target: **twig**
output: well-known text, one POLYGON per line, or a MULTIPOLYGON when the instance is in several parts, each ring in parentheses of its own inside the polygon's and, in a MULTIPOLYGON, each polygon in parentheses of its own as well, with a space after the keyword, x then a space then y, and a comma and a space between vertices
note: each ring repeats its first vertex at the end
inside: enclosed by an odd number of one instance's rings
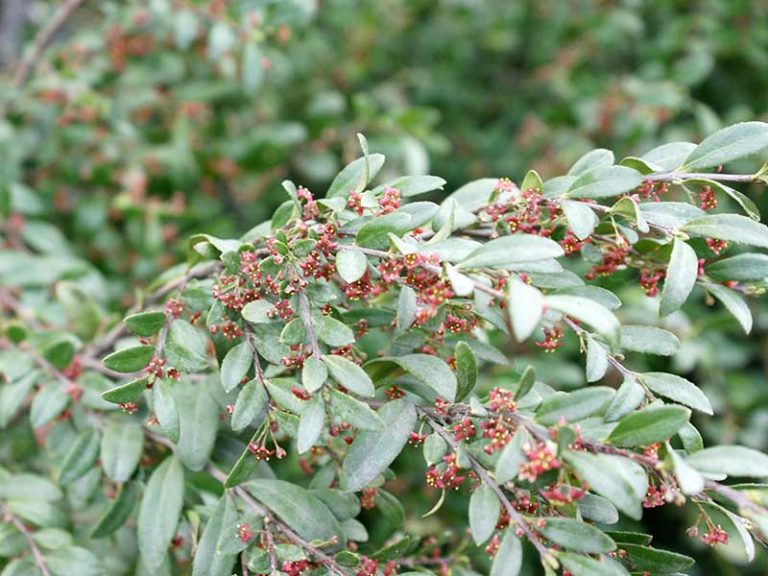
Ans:
POLYGON ((758 180, 758 176, 751 174, 731 174, 707 173, 665 172, 667 173, 657 173, 648 175, 647 178, 653 181, 662 182, 668 182, 687 179, 706 179, 716 181, 747 182, 752 182, 758 180))
POLYGON ((304 291, 303 290, 298 293, 299 305, 299 312, 303 322, 308 337, 310 342, 310 347, 313 355, 316 359, 320 358, 321 354, 316 334, 314 330, 313 322, 311 316, 311 310, 309 300, 304 291))
POLYGON ((22 59, 11 80, 11 84, 16 93, 11 95, 0 108, 0 115, 5 116, 15 100, 17 93, 29 82, 46 50, 56 35, 72 15, 87 0, 64 0, 51 20, 42 28, 38 32, 33 41, 31 50, 22 59))
POLYGON ((34 558, 35 563, 42 576, 52 576, 45 562, 45 560, 31 532, 24 524, 11 510, 6 504, 0 504, 4 516, 25 538, 34 558))

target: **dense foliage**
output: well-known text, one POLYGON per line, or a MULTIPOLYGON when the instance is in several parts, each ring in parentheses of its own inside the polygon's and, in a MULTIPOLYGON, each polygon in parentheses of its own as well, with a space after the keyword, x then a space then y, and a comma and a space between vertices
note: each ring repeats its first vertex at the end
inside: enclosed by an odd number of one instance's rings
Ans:
POLYGON ((582 5, 578 14, 560 12, 553 3, 383 2, 106 2, 94 5, 71 0, 50 5, 53 14, 74 6, 67 31, 42 59, 3 86, 0 291, 0 560, 1 574, 405 574, 570 574, 764 573, 768 518, 768 459, 764 354, 765 307, 768 231, 760 222, 768 149, 768 124, 748 121, 720 130, 721 122, 760 118, 766 30, 750 24, 766 14, 761 2, 710 2, 698 13, 659 2, 582 5))

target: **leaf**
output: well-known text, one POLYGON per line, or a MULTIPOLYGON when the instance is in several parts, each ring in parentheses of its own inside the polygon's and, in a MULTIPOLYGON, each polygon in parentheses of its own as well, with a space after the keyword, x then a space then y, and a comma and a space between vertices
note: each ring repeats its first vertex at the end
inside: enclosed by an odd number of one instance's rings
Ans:
POLYGON ((169 365, 186 372, 199 372, 208 367, 208 359, 206 351, 206 340, 202 333, 186 321, 177 319, 171 324, 164 352, 169 365))
POLYGON ((101 393, 101 397, 106 401, 117 404, 132 402, 136 402, 141 396, 147 386, 148 378, 145 376, 131 381, 127 383, 113 388, 101 393))
POLYGON ((161 380, 154 383, 152 396, 154 413, 164 434, 174 443, 178 442, 180 433, 179 412, 174 398, 170 389, 171 383, 166 380, 161 380))
POLYGON ((536 373, 535 369, 532 365, 528 365, 523 372, 514 395, 515 400, 518 400, 522 398, 531 391, 536 381, 536 373))
POLYGON ((103 576, 104 572, 104 568, 99 558, 94 553, 87 549, 76 546, 66 546, 48 552, 45 556, 45 562, 51 573, 55 576, 69 576, 73 574, 80 576, 103 576))
POLYGON ((516 478, 519 472, 520 465, 528 459, 523 452, 523 447, 529 437, 525 432, 518 430, 509 443, 504 447, 496 464, 495 471, 496 480, 501 484, 508 482, 516 478))
POLYGON ((558 554, 558 559, 564 568, 568 570, 572 576, 629 576, 629 574, 622 565, 612 560, 602 557, 598 560, 590 557, 572 553, 567 553, 563 552, 558 554))
POLYGON ((640 381, 653 392, 674 401, 709 415, 713 414, 713 410, 709 400, 706 396, 699 388, 689 381, 681 377, 676 375, 658 372, 646 373, 640 375, 640 381))
POLYGON ((258 479, 249 482, 245 485, 250 493, 307 541, 329 541, 335 538, 340 539, 340 545, 344 544, 340 525, 328 508, 319 498, 303 488, 294 484, 279 480, 258 479))
POLYGON ((657 147, 643 155, 642 159, 653 165, 660 171, 671 171, 681 166, 685 160, 696 147, 695 144, 687 142, 672 142, 657 147))
POLYGON ((515 533, 513 528, 510 528, 505 531, 499 547, 493 561, 490 572, 490 576, 518 576, 521 570, 523 557, 522 548, 519 537, 515 533))
POLYGON ((615 506, 609 501, 601 496, 589 493, 585 493, 577 502, 577 506, 580 513, 584 518, 589 519, 602 524, 616 524, 619 520, 619 513, 615 506))
POLYGON ((475 544, 479 546, 489 539, 494 532, 496 527, 501 509, 501 504, 497 496, 487 484, 481 484, 472 494, 469 501, 469 522, 475 544))
POLYGON ((357 245, 369 248, 386 248, 389 244, 391 235, 397 239, 410 231, 425 225, 433 219, 438 210, 438 206, 430 202, 416 202, 406 205, 394 212, 373 218, 363 225, 358 232, 356 240, 357 245))
POLYGON ((268 403, 268 397, 263 385, 257 379, 253 379, 244 386, 239 393, 237 398, 232 416, 231 424, 234 431, 240 431, 251 425, 255 420, 259 423, 266 415, 268 403))
POLYGON ((101 321, 99 309, 92 298, 80 287, 72 281, 59 281, 55 287, 57 299, 63 304, 74 333, 79 337, 87 341, 92 339, 97 333, 101 321))
POLYGON ((126 327, 133 333, 139 336, 149 337, 154 335, 159 332, 166 322, 166 316, 163 312, 155 311, 147 311, 127 316, 124 320, 126 327))
POLYGON ((83 476, 90 471, 99 453, 99 435, 97 431, 93 429, 84 429, 77 437, 72 444, 65 457, 59 472, 59 484, 70 484, 83 476))
POLYGON ((460 402, 472 391, 476 383, 478 373, 477 362, 475 355, 470 346, 465 342, 458 342, 455 349, 455 355, 457 386, 456 401, 460 402))
POLYGON ((316 335, 319 340, 333 347, 340 347, 352 344, 356 341, 354 333, 351 328, 342 322, 329 316, 321 315, 314 319, 314 326, 316 335))
POLYGON ((599 529, 575 518, 559 517, 542 517, 543 525, 537 529, 547 538, 553 542, 569 550, 593 554, 609 552, 616 549, 616 544, 612 539, 599 529))
POLYGON ((336 269, 342 279, 348 283, 352 283, 360 279, 366 271, 368 261, 366 255, 358 251, 343 248, 336 254, 336 269))
POLYGON ((475 289, 474 281, 469 277, 461 273, 453 266, 449 264, 446 264, 445 269, 453 291, 456 295, 461 297, 466 296, 471 296, 475 289))
POLYGON ((544 310, 544 296, 538 289, 516 278, 510 280, 508 292, 508 308, 515 339, 519 342, 525 341, 533 332, 539 324, 544 310))
POLYGON ((446 441, 437 434, 432 432, 425 440, 423 446, 423 452, 426 463, 431 466, 440 462, 447 452, 449 447, 446 441))
POLYGON ((556 393, 549 396, 540 404, 536 411, 536 420, 545 425, 554 425, 563 418, 568 422, 581 420, 598 412, 606 406, 616 392, 612 389, 604 386, 595 386, 568 393, 556 393))
POLYGON ((603 166, 585 173, 578 177, 570 186, 565 194, 566 198, 603 198, 621 195, 632 190, 641 184, 644 179, 644 175, 636 170, 623 166, 603 166))
POLYGON ((593 454, 582 452, 565 451, 563 457, 574 469, 581 479, 587 483, 591 490, 611 501, 618 509, 632 519, 639 520, 642 515, 642 502, 645 498, 648 486, 648 480, 645 470, 638 464, 624 457, 602 454, 593 454))
POLYGON ((325 364, 332 377, 344 387, 354 393, 366 397, 372 397, 375 393, 374 385, 371 379, 361 367, 346 358, 335 355, 324 355, 320 358, 325 364))
POLYGON ((325 420, 325 406, 321 399, 313 399, 308 405, 306 409, 300 418, 297 439, 297 452, 302 455, 311 449, 322 432, 325 420))
POLYGON ((608 359, 608 353, 605 346, 587 334, 586 337, 587 348, 586 371, 587 382, 596 382, 603 378, 609 366, 608 359))
POLYGON ((768 477, 768 456, 758 451, 746 447, 725 445, 702 449, 686 457, 687 463, 702 472, 713 474, 725 474, 729 476, 762 477, 768 477))
POLYGON ((222 362, 220 373, 220 377, 223 388, 227 393, 239 386, 244 377, 246 377, 252 365, 254 353, 249 342, 245 341, 230 349, 227 353, 222 362))
POLYGON ((578 159, 569 170, 567 174, 571 176, 580 176, 598 168, 607 167, 613 165, 615 160, 613 152, 609 150, 600 148, 589 151, 578 159))
POLYGON ((768 149, 768 124, 761 122, 742 122, 722 129, 709 136, 694 149, 685 160, 681 169, 686 171, 720 166, 741 158, 756 154, 768 149))
POLYGON ((660 316, 665 316, 678 309, 687 299, 695 284, 698 274, 698 259, 694 250, 682 240, 675 238, 671 256, 661 295, 660 308, 660 316))
POLYGON ((709 214, 690 221, 681 226, 680 230, 689 234, 702 237, 712 238, 746 244, 758 247, 768 248, 768 227, 745 216, 734 214, 709 214))
POLYGON ((622 545, 622 549, 627 552, 627 562, 631 565, 633 569, 640 572, 645 571, 655 574, 673 574, 691 567, 694 563, 693 559, 687 556, 665 550, 627 543, 622 545))
POLYGON ((593 327, 596 331, 613 340, 618 338, 620 324, 615 315, 605 307, 588 298, 565 295, 548 295, 545 299, 545 305, 550 308, 589 325, 593 327))
POLYGON ((417 418, 416 411, 413 405, 405 399, 400 399, 386 404, 378 410, 378 414, 386 427, 382 430, 361 432, 352 444, 343 463, 341 479, 342 488, 346 490, 356 492, 370 483, 390 465, 400 453, 408 441, 410 433, 415 425, 417 418))
POLYGON ((277 311, 274 305, 270 302, 266 300, 256 300, 246 304, 241 310, 241 314, 244 319, 250 323, 255 324, 263 324, 271 322, 276 315, 277 311))
POLYGON ((739 323, 747 335, 751 332, 753 322, 751 312, 747 304, 739 293, 724 286, 706 283, 702 285, 718 300, 723 304, 739 323))
POLYGON ((673 333, 653 326, 626 325, 621 327, 620 347, 623 349, 643 353, 647 353, 665 356, 670 356, 675 354, 679 348, 679 339, 673 333))
POLYGON ((333 180, 327 192, 326 197, 331 198, 338 196, 347 197, 351 191, 362 192, 365 188, 369 181, 375 177, 383 165, 385 160, 384 155, 375 153, 355 160, 346 166, 333 180))
POLYGON ((407 372, 422 384, 430 388, 440 397, 451 402, 455 401, 457 385, 456 377, 451 369, 441 358, 427 354, 406 354, 408 355, 377 358, 367 363, 365 367, 387 364, 394 364, 407 372))
POLYGON ((134 510, 139 499, 139 495, 140 491, 138 482, 132 481, 126 483, 121 486, 114 500, 107 508, 97 522, 91 534, 93 539, 103 538, 113 533, 123 526, 134 510))
POLYGON ((410 197, 436 190, 441 190, 446 183, 445 180, 439 177, 428 175, 414 175, 410 176, 405 176, 380 186, 373 190, 374 194, 378 194, 383 192, 385 188, 393 188, 398 189, 402 198, 410 197))
POLYGON ((121 349, 112 353, 103 359, 104 366, 113 371, 124 373, 136 372, 146 367, 154 355, 155 351, 154 346, 146 345, 140 345, 121 349))
POLYGON ((101 439, 100 454, 101 465, 107 477, 115 482, 122 483, 127 481, 133 474, 141 458, 144 440, 142 428, 138 422, 128 419, 113 419, 108 422, 101 439))
POLYGON ((560 204, 567 221, 569 229, 582 241, 592 235, 599 219, 592 208, 588 204, 575 201, 563 200, 560 204))
POLYGON ((324 384, 328 377, 328 370, 320 358, 310 356, 304 363, 302 370, 302 385, 306 388, 308 392, 313 393, 321 388, 324 384))
POLYGON ((688 179, 683 181, 682 185, 691 185, 708 186, 729 196, 746 212, 749 217, 756 221, 760 221, 760 211, 753 201, 748 196, 737 190, 728 186, 721 182, 702 178, 703 179, 688 179))
POLYGON ((142 561, 150 572, 156 571, 163 563, 168 552, 168 548, 175 534, 182 510, 184 489, 184 471, 178 458, 172 456, 165 459, 152 473, 142 499, 137 522, 138 545, 142 561))
POLYGON ((747 253, 719 260, 707 265, 705 269, 705 273, 714 280, 723 281, 734 280, 740 282, 762 281, 768 277, 768 255, 756 253, 747 253))
POLYGON ((669 455, 673 465, 673 469, 679 486, 684 495, 696 495, 702 492, 705 487, 705 482, 703 476, 696 471, 693 467, 688 464, 682 456, 672 449, 668 449, 669 455))
POLYGON ((417 309, 417 296, 415 291, 408 286, 403 286, 400 290, 398 301, 398 308, 396 318, 396 325, 399 332, 403 332, 410 327, 416 317, 417 309))
POLYGON ((488 267, 495 268, 504 268, 514 264, 556 258, 564 255, 562 247, 556 242, 548 238, 527 234, 520 233, 501 237, 487 242, 475 250, 456 266, 460 269, 488 267))
POLYGON ((617 446, 623 447, 646 446, 658 442, 666 441, 676 434, 690 419, 690 410, 679 406, 660 406, 658 407, 648 407, 628 415, 621 420, 608 436, 607 441, 617 446))
POLYGON ((30 423, 33 428, 38 428, 49 422, 61 414, 68 405, 70 401, 70 397, 63 386, 58 382, 51 382, 39 390, 35 395, 31 406, 29 418, 30 423))
POLYGON ((200 471, 207 465, 215 443, 219 420, 219 408, 204 384, 196 386, 177 386, 174 390, 174 399, 178 408, 180 433, 177 444, 177 453, 183 464, 192 471, 200 471))
POLYGON ((384 428, 385 424, 373 410, 366 404, 357 400, 354 398, 335 389, 330 389, 330 397, 333 414, 354 426, 362 430, 379 430, 384 428))
POLYGON ((203 531, 194 556, 192 576, 230 576, 237 554, 233 553, 229 554, 222 553, 216 548, 223 528, 223 519, 227 500, 227 496, 220 498, 203 531))

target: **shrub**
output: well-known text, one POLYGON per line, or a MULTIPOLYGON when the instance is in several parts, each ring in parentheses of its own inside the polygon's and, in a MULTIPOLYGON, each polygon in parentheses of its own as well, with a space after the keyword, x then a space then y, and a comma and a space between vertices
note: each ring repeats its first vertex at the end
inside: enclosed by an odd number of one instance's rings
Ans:
POLYGON ((673 356, 680 342, 649 310, 672 319, 701 295, 727 310, 747 334, 753 320, 745 297, 763 293, 768 257, 750 248, 768 248, 768 233, 752 200, 731 185, 768 183, 766 168, 736 175, 721 168, 768 152, 768 124, 747 121, 714 133, 698 145, 677 141, 616 163, 612 152, 598 148, 579 159, 565 175, 544 182, 531 170, 519 184, 488 177, 462 186, 438 204, 413 198, 442 189, 445 181, 435 176, 408 176, 373 185, 385 159, 360 138, 363 155, 340 171, 322 199, 286 180, 287 198, 270 219, 235 240, 202 234, 191 237, 188 262, 163 272, 117 324, 91 296, 86 277, 56 271, 56 257, 6 259, 3 266, 3 308, 0 405, 1 450, 18 461, 1 471, 0 502, 5 519, 0 540, 8 574, 190 573, 194 574, 269 573, 390 574, 424 570, 515 575, 524 564, 547 574, 596 575, 680 572, 694 563, 690 556, 652 546, 653 535, 634 531, 645 509, 670 505, 695 511, 688 535, 748 561, 768 534, 767 488, 753 481, 768 477, 768 455, 739 445, 706 446, 693 421, 704 421, 717 404, 683 375, 646 368, 638 354, 673 356), (568 341, 579 345, 589 386, 570 388, 519 359, 531 349, 553 354, 568 341), (414 517, 453 514, 455 506, 467 511, 469 530, 451 530, 414 517), (436 503, 430 511, 409 509, 409 495, 425 486, 436 503), (620 309, 629 284, 647 294, 627 312, 620 309), (428 467, 419 480, 413 473, 412 451, 420 449, 428 467), (716 210, 720 202, 744 213, 716 210))

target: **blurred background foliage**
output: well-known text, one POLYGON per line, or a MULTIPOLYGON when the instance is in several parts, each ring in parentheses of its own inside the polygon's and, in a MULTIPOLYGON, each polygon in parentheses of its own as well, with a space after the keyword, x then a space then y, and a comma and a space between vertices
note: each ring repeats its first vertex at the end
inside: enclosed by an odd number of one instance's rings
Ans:
MULTIPOLYGON (((13 83, 14 60, 65 2, 3 1, 5 20, 11 4, 22 10, 26 25, 18 29, 0 90, 0 143, 1 285, 24 288, 23 298, 47 321, 67 325, 51 286, 62 279, 75 280, 103 310, 118 310, 132 303, 132 292, 185 258, 187 235, 202 231, 223 237, 240 235, 264 219, 285 197, 278 183, 288 177, 321 195, 339 168, 358 154, 355 132, 366 133, 372 149, 388 156, 385 180, 396 174, 433 173, 447 179, 447 192, 474 178, 505 176, 518 182, 527 169, 535 168, 546 178, 563 173, 578 156, 598 146, 613 149, 618 157, 641 153, 661 143, 678 140, 696 141, 727 123, 768 117, 768 4, 762 0, 703 0, 689 3, 664 0, 362 0, 148 0, 84 2, 59 31, 27 84, 13 83)), ((651 368, 691 375, 717 403, 717 417, 696 422, 709 440, 768 449, 767 312, 755 308, 756 330, 746 338, 725 311, 699 299, 664 321, 682 340, 682 351, 671 361, 653 359, 651 368)), ((648 512, 647 521, 657 545, 697 556, 696 574, 765 574, 766 554, 746 570, 727 551, 713 552, 682 533, 695 520, 670 506, 648 512)), ((422 486, 424 463, 415 448, 399 464, 403 480, 392 486, 409 505, 408 528, 418 534, 462 527, 466 498, 449 499, 441 514, 421 520, 437 495, 428 490, 407 492, 409 486, 422 486)), ((575 340, 551 357, 532 357, 531 350, 519 349, 515 365, 489 374, 487 386, 507 379, 533 362, 543 380, 565 389, 585 385, 575 340)), ((621 293, 624 318, 642 322, 656 312, 638 286, 627 285, 621 293)), ((637 369, 649 359, 638 357, 629 360, 637 369)), ((765 208, 766 201, 754 189, 753 199, 765 208)))

